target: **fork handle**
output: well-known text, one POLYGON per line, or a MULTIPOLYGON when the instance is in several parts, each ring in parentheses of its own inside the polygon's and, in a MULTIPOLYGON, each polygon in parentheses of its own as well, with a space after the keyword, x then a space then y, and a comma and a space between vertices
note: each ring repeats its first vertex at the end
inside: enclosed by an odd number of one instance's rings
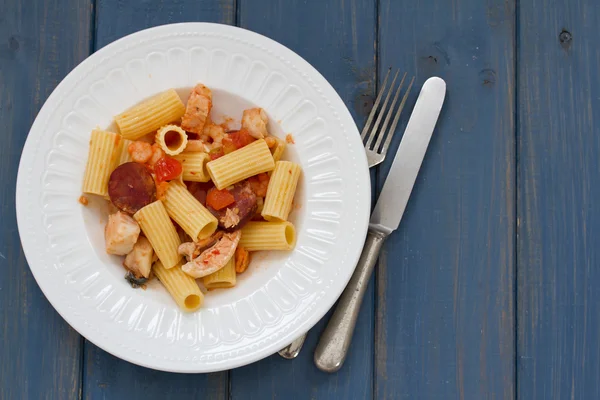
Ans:
POLYGON ((278 352, 280 356, 286 359, 290 360, 296 358, 301 350, 308 333, 305 333, 290 344, 278 352))
POLYGON ((354 272, 347 286, 341 295, 335 310, 320 339, 314 355, 314 362, 321 371, 332 373, 338 371, 341 367, 347 355, 348 349, 351 342, 361 304, 381 248, 387 235, 370 229, 368 233, 362 253, 354 272))

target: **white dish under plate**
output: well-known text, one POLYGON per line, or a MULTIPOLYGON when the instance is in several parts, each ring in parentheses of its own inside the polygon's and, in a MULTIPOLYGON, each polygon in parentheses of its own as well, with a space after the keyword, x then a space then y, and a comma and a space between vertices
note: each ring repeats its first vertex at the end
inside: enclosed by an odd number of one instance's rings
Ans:
POLYGON ((36 280, 51 304, 74 329, 99 347, 127 361, 155 369, 178 372, 211 372, 241 366, 271 355, 311 328, 335 302, 352 274, 364 242, 370 207, 370 184, 365 154, 353 119, 334 89, 312 66, 286 47, 258 34, 221 24, 185 23, 157 27, 132 34, 101 49, 76 67, 56 88, 42 108, 29 133, 20 162, 16 192, 17 217, 23 249, 36 280), (96 201, 86 207, 78 204, 91 131, 94 127, 111 128, 112 117, 153 94, 171 88, 180 89, 184 101, 188 90, 199 81, 214 90, 214 119, 231 116, 239 120, 242 109, 257 104, 269 113, 271 132, 281 137, 290 132, 295 140, 284 157, 301 163, 304 172, 291 219, 296 225, 298 239, 295 251, 256 254, 247 272, 240 276, 236 288, 209 292, 202 310, 188 314, 181 311, 158 282, 134 291, 123 278, 125 272, 118 259, 104 253, 103 232, 106 215, 96 201))

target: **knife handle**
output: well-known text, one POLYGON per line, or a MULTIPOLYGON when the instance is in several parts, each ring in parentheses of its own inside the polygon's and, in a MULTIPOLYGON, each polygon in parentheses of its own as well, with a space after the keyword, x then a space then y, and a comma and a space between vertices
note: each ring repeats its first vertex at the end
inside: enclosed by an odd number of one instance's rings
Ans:
POLYGON ((308 333, 307 332, 295 340, 290 344, 278 352, 281 357, 291 360, 296 358, 301 350, 308 333))
POLYGON ((340 369, 346 357, 352 338, 356 322, 362 301, 381 248, 387 235, 369 229, 362 253, 351 279, 340 297, 334 312, 321 336, 314 355, 315 364, 321 371, 332 373, 340 369))

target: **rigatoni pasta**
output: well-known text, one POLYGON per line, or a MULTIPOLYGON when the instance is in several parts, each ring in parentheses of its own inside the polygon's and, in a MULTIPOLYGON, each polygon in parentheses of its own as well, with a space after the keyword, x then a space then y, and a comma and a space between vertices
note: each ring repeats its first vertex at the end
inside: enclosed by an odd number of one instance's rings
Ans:
POLYGON ((155 137, 155 141, 167 155, 173 156, 183 152, 187 145, 188 141, 186 132, 180 127, 176 125, 166 125, 158 130, 155 137))
POLYGON ((286 147, 286 143, 285 141, 278 138, 274 138, 276 142, 275 146, 272 149, 272 155, 275 162, 279 161, 281 158, 286 147))
POLYGON ((223 189, 233 184, 255 175, 272 170, 274 167, 274 163, 272 155, 265 141, 261 139, 215 160, 211 161, 207 164, 207 168, 212 181, 219 190, 223 189))
POLYGON ((118 115, 114 119, 122 136, 127 139, 135 140, 147 134, 155 131, 162 126, 181 119, 185 111, 185 106, 174 89, 170 89, 152 97, 118 115))
POLYGON ((206 166, 210 159, 208 153, 198 152, 184 152, 173 157, 180 162, 182 166, 182 177, 184 181, 197 182, 207 182, 211 180, 206 166))
POLYGON ((261 213, 262 217, 268 221, 286 221, 291 210, 297 185, 301 172, 301 167, 297 164, 287 161, 278 161, 272 173, 261 213))
MULTIPOLYGON (((208 289, 225 289, 238 286, 237 276, 252 266, 252 252, 264 250, 292 251, 296 243, 295 225, 288 221, 301 172, 300 165, 281 160, 287 143, 269 134, 269 116, 263 109, 255 108, 244 111, 240 130, 232 130, 225 124, 217 125, 211 117, 212 91, 199 83, 192 91, 185 106, 174 89, 165 91, 114 117, 121 134, 98 130, 93 130, 83 187, 84 192, 98 195, 110 201, 110 213, 104 234, 106 252, 124 258, 125 278, 133 288, 146 287, 148 281, 157 277, 181 309, 188 312, 202 307, 204 296, 195 278, 208 289)), ((92 206, 85 197, 81 195, 80 204, 92 206)))
POLYGON ((217 219, 189 192, 185 186, 178 182, 173 181, 169 183, 164 195, 163 202, 165 208, 169 216, 195 241, 209 237, 214 233, 218 225, 217 219))
POLYGON ((111 172, 116 166, 118 157, 120 156, 119 151, 121 144, 121 137, 115 133, 97 129, 93 129, 89 145, 89 150, 82 191, 85 193, 95 194, 101 196, 108 196, 108 183, 111 172))
POLYGON ((165 268, 169 269, 175 266, 180 261, 181 256, 178 252, 178 248, 181 243, 175 228, 162 202, 163 201, 157 200, 136 212, 133 217, 138 223, 141 229, 150 242, 155 252, 165 268))
POLYGON ((228 288, 234 287, 236 284, 235 257, 232 257, 226 265, 220 270, 214 273, 209 275, 202 278, 204 285, 206 289, 228 288))
POLYGON ((119 153, 117 165, 121 165, 127 162, 131 162, 132 160, 131 154, 129 151, 129 145, 133 143, 133 141, 126 139, 121 139, 121 145, 119 149, 119 153))
POLYGON ((166 269, 159 259, 153 266, 152 269, 157 278, 164 286, 180 308, 188 312, 194 312, 202 306, 204 300, 204 296, 195 280, 181 270, 181 263, 172 268, 166 269))
POLYGON ((295 246, 296 236, 294 225, 289 222, 273 222, 249 221, 242 229, 242 236, 239 245, 249 251, 270 250, 291 250, 295 246))

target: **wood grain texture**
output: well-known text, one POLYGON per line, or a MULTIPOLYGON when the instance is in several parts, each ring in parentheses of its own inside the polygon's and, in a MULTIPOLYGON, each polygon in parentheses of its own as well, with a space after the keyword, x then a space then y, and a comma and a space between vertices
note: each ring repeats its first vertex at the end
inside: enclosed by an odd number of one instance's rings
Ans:
POLYGON ((43 103, 61 79, 89 53, 90 7, 88 2, 71 0, 36 2, 25 6, 16 1, 0 0, 0 134, 2 141, 0 148, 0 399, 64 399, 75 398, 79 395, 81 339, 53 309, 41 292, 28 267, 20 245, 15 214, 15 184, 20 155, 31 124, 43 103))
MULTIPOLYGON (((110 399, 144 399, 187 398, 224 399, 228 398, 228 372, 209 374, 176 374, 155 371, 134 365, 114 357, 86 341, 84 348, 85 354, 85 362, 83 366, 83 397, 87 399, 105 398, 110 399)), ((95 49, 99 49, 107 44, 128 34, 148 27, 170 23, 192 21, 216 22, 234 24, 234 0, 213 1, 205 0, 200 1, 192 0, 151 0, 138 3, 121 0, 97 0, 96 9, 96 20, 95 49)))
MULTIPOLYGON (((600 108, 600 52, 597 44, 600 13, 595 0, 531 0, 518 2, 519 28, 515 29, 515 0, 396 1, 392 0, 263 1, 239 0, 147 0, 138 3, 121 0, 57 0, 20 5, 17 0, 0 0, 0 127, 4 141, 0 149, 0 385, 0 399, 40 398, 133 399, 193 398, 240 399, 287 398, 343 399, 453 398, 600 399, 599 291, 594 286, 600 279, 598 242, 600 213, 592 201, 600 196, 600 132, 594 116, 600 108), (56 84, 89 53, 127 34, 151 26, 180 21, 214 21, 240 25, 276 39, 305 57, 334 85, 361 127, 372 103, 379 72, 392 65, 417 76, 417 90, 428 76, 439 75, 449 83, 446 103, 399 231, 388 241, 365 300, 348 361, 340 372, 331 376, 317 371, 312 362, 314 348, 327 318, 313 329, 298 360, 288 361, 275 356, 228 373, 185 375, 157 372, 124 362, 83 341, 50 306, 32 277, 20 247, 14 207, 14 188, 21 149, 34 117, 56 84)), ((391 157, 376 178, 379 189, 391 163, 391 157)), ((406 111, 398 132, 402 131, 409 115, 406 111)), ((414 105, 416 89, 408 102, 414 105)))
POLYGON ((97 50, 122 37, 140 30, 160 25, 182 22, 210 22, 230 24, 235 24, 235 0, 146 0, 137 2, 126 0, 96 0, 96 31, 94 48, 97 50))
MULTIPOLYGON (((258 8, 255 1, 240 0, 238 10, 240 26, 268 36, 291 48, 308 61, 327 78, 340 95, 352 113, 358 125, 362 126, 373 101, 375 77, 375 47, 376 2, 372 0, 283 1, 263 2, 258 8)), ((252 365, 231 371, 231 395, 233 399, 293 398, 298 399, 366 399, 372 397, 373 347, 373 283, 368 288, 349 355, 343 368, 333 376, 317 371, 312 360, 317 341, 329 317, 325 317, 310 333, 302 351, 296 360, 291 361, 283 359, 277 354, 252 365)))
POLYGON ((596 0, 551 1, 532 0, 520 3, 518 114, 518 144, 519 164, 518 187, 518 288, 517 331, 518 351, 517 367, 518 395, 524 399, 600 399, 600 342, 598 338, 600 307, 600 291, 596 288, 600 278, 600 250, 597 245, 600 234, 600 210, 594 202, 600 197, 600 125, 597 120, 600 107, 600 51, 598 46, 600 11, 596 0))
POLYGON ((83 394, 86 399, 206 399, 227 399, 228 373, 194 374, 181 374, 158 371, 134 365, 110 355, 87 341, 85 347, 86 355, 86 361, 83 366, 84 376, 83 394))
MULTIPOLYGON (((515 28, 514 1, 496 0, 468 0, 419 2, 382 0, 379 7, 379 69, 393 66, 416 76, 416 89, 411 96, 412 105, 423 82, 435 74, 446 80, 448 91, 445 104, 399 230, 390 237, 382 254, 377 274, 375 398, 380 399, 460 399, 513 398, 515 393, 514 370, 515 171, 514 104, 514 36, 515 28)), ((378 183, 380 187, 391 163, 391 157, 383 165, 378 183)))

